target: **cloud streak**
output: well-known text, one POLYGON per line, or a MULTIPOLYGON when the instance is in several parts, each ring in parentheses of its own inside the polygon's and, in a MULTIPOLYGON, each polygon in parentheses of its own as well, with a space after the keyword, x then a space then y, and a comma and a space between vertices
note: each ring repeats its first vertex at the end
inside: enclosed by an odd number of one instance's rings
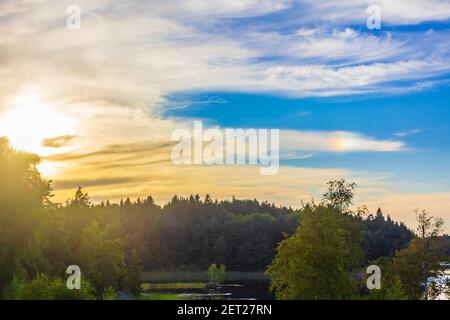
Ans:
POLYGON ((450 19, 450 3, 445 0, 398 0, 394 1, 388 0, 379 0, 375 2, 370 0, 363 0, 359 1, 349 0, 333 1, 299 0, 294 2, 299 9, 304 10, 305 20, 309 22, 326 21, 336 23, 358 23, 365 22, 368 16, 366 9, 371 5, 377 4, 381 9, 383 23, 394 25, 407 25, 416 24, 429 21, 445 21, 450 19))
POLYGON ((335 152, 339 153, 354 152, 397 152, 406 150, 407 148, 404 142, 396 140, 379 140, 356 133, 352 132, 336 131, 329 132, 323 131, 301 131, 287 130, 281 132, 280 136, 282 152, 304 151, 311 152, 335 152))
POLYGON ((72 143, 77 137, 76 135, 65 135, 61 136, 44 139, 41 144, 43 147, 54 148, 60 148, 68 145, 72 143))

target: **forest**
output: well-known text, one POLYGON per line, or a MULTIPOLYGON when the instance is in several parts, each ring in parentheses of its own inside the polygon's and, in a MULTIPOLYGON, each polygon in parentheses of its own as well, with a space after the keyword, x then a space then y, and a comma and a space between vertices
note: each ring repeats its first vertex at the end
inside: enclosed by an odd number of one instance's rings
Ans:
MULTIPOLYGON (((347 298, 353 295, 304 296, 301 288, 287 288, 283 272, 293 276, 297 271, 288 269, 284 250, 295 250, 306 244, 300 240, 302 228, 309 225, 313 231, 311 241, 334 244, 333 239, 342 244, 351 239, 351 246, 357 245, 355 256, 344 258, 355 263, 342 265, 347 275, 374 261, 389 264, 421 237, 402 223, 394 221, 380 209, 371 215, 365 207, 349 210, 355 185, 341 180, 328 183, 328 189, 320 203, 307 203, 299 210, 254 200, 229 199, 219 201, 208 196, 193 195, 186 197, 175 196, 165 205, 157 205, 151 197, 133 200, 125 199, 117 203, 105 202, 94 204, 81 187, 74 191, 74 197, 61 204, 52 202, 52 183, 43 179, 37 169, 39 158, 35 155, 14 150, 5 138, 0 138, 0 297, 4 299, 116 299, 119 291, 138 294, 140 290, 140 272, 145 271, 205 271, 213 263, 220 264, 233 271, 267 271, 272 280, 272 286, 279 299, 324 298, 347 298), (70 265, 78 265, 83 272, 83 290, 68 290, 65 286, 66 268, 70 265), (349 231, 348 237, 339 228, 349 231), (318 240, 320 233, 324 238, 318 240)), ((424 233, 422 238, 437 237, 447 243, 439 248, 441 254, 435 259, 445 259, 449 241, 437 233, 429 235, 424 233)), ((390 291, 383 298, 399 298, 390 291)), ((415 291, 407 298, 417 298, 421 295, 415 291)), ((344 246, 343 253, 352 251, 344 246)), ((414 283, 420 285, 420 279, 414 283)))

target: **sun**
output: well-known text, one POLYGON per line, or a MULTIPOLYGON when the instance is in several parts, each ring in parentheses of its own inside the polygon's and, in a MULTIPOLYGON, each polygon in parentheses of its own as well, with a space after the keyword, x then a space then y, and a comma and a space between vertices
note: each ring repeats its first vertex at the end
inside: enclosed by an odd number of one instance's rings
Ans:
POLYGON ((0 136, 6 136, 9 140, 12 146, 19 150, 35 153, 41 156, 45 156, 60 152, 62 148, 50 148, 42 145, 43 140, 66 135, 71 135, 75 134, 76 124, 75 119, 57 110, 52 105, 42 102, 37 96, 31 95, 18 95, 12 102, 4 112, 0 113, 0 136))

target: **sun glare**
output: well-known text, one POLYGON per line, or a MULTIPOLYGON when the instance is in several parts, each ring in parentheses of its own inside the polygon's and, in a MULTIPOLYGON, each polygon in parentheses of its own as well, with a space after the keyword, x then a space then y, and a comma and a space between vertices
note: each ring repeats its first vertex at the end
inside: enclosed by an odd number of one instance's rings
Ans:
POLYGON ((73 118, 58 111, 50 105, 44 103, 34 96, 29 95, 19 96, 8 106, 8 109, 0 114, 0 136, 6 136, 10 141, 11 145, 17 149, 34 153, 44 156, 63 151, 61 148, 49 148, 42 145, 43 140, 71 134, 75 134, 75 122, 73 118))

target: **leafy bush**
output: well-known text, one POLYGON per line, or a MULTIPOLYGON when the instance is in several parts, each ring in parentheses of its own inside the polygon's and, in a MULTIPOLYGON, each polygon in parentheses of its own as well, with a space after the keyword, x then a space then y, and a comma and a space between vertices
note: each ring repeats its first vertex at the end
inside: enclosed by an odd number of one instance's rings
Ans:
POLYGON ((5 289, 5 299, 12 300, 95 300, 95 292, 90 282, 86 279, 82 279, 81 284, 81 289, 77 290, 72 290, 68 289, 64 280, 60 278, 52 278, 45 274, 39 274, 36 278, 30 281, 14 279, 10 285, 5 289))

